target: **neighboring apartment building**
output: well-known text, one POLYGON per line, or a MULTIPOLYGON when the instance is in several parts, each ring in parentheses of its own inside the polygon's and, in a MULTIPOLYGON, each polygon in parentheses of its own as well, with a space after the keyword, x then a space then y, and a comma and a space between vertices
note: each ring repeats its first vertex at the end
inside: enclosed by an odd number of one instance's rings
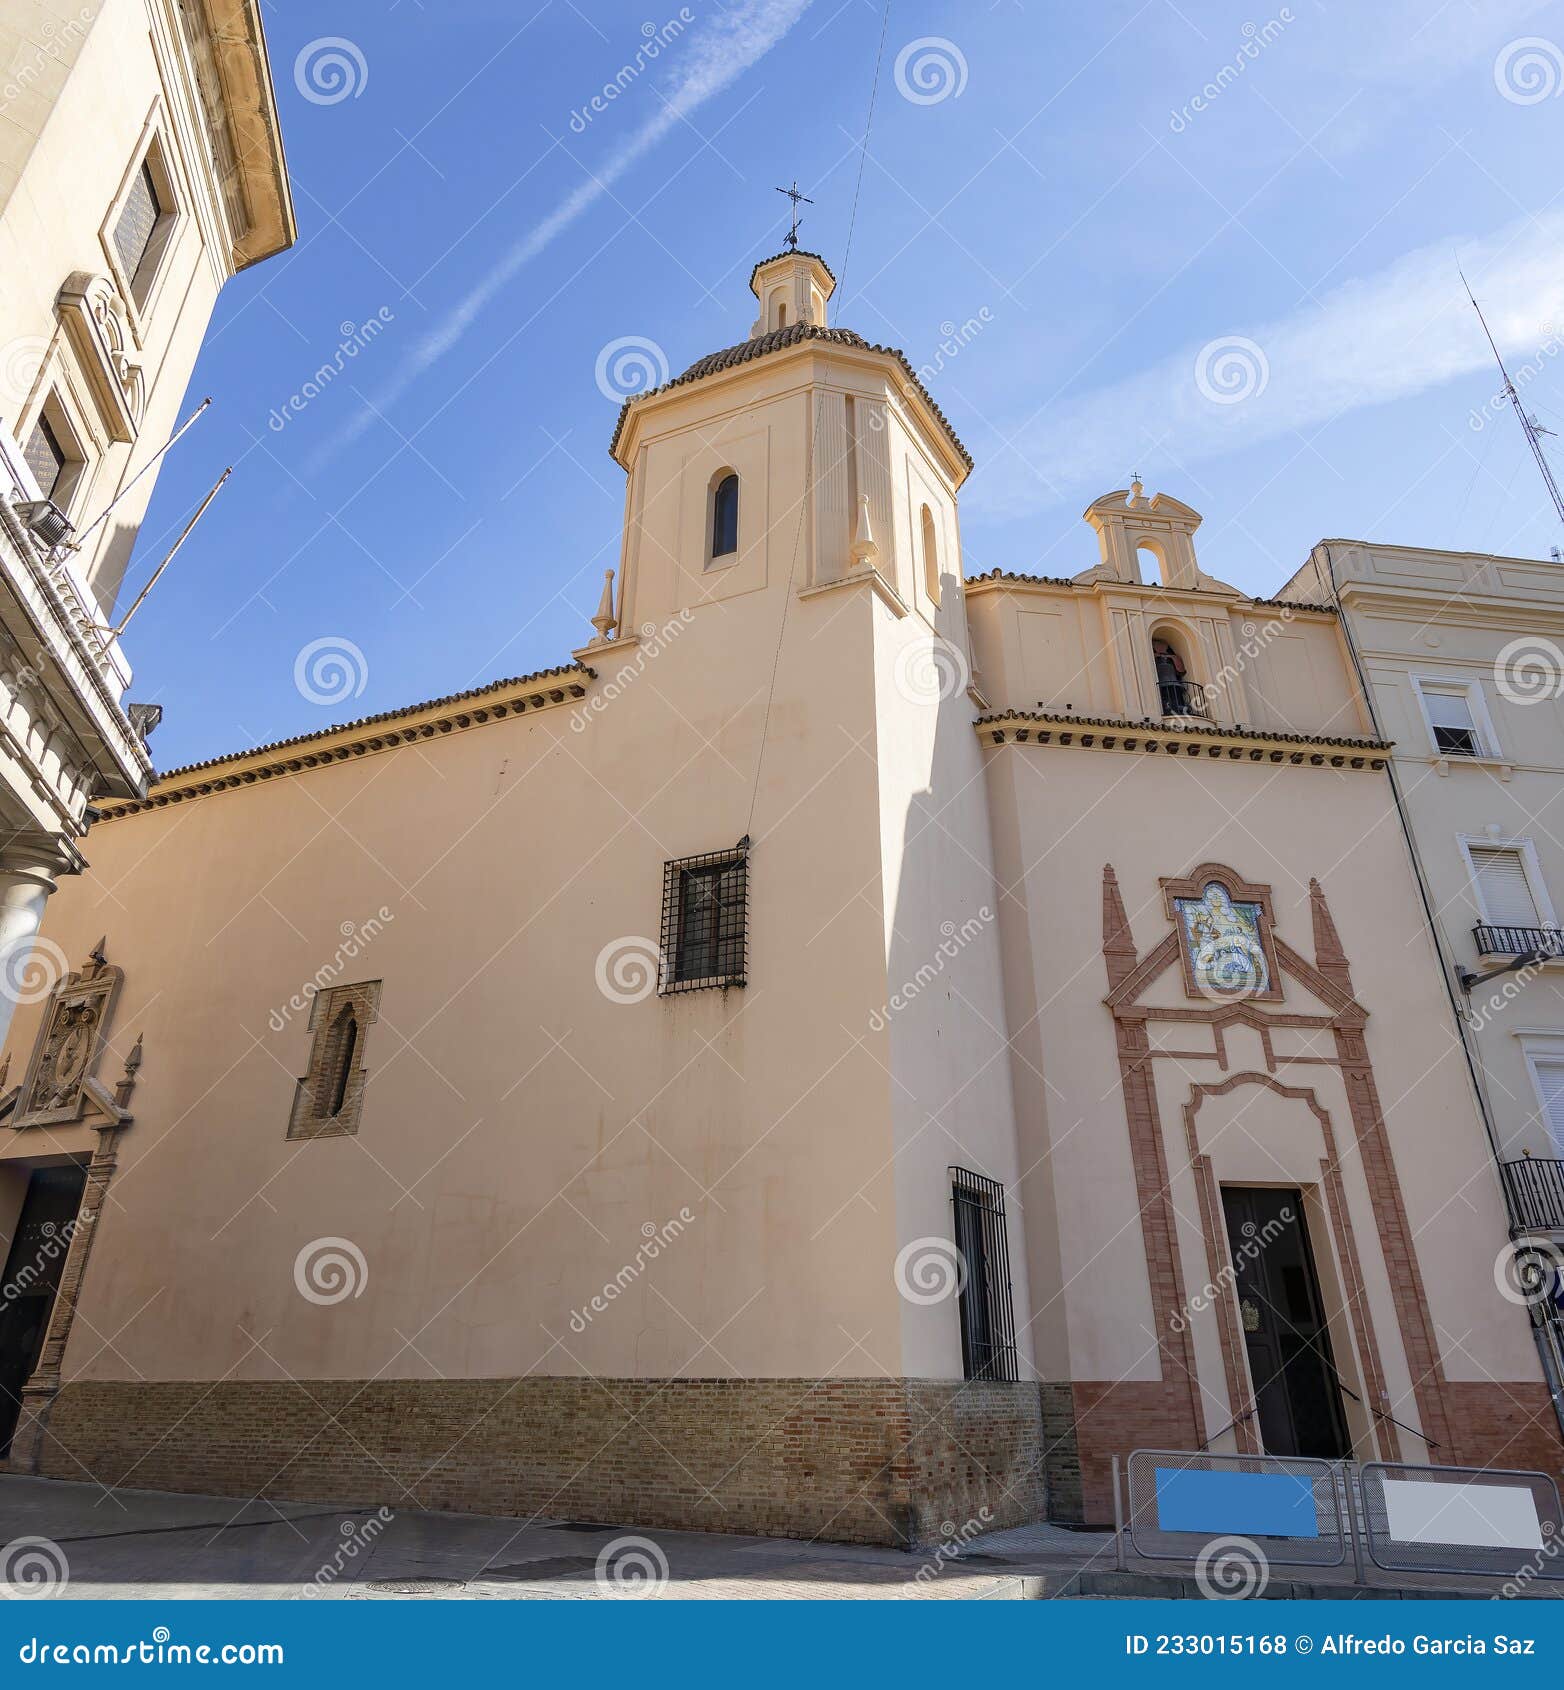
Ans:
POLYGON ((291 244, 294 224, 257 0, 32 0, 0 12, 0 1036, 15 998, 40 987, 39 962, 31 953, 44 902, 61 876, 80 873, 90 803, 142 793, 152 768, 143 738, 156 713, 125 706, 131 670, 112 628, 114 605, 156 477, 148 473, 124 494, 172 432, 218 291, 233 273, 291 244))
POLYGON ((1522 1260, 1508 1263, 1514 1291, 1529 1302, 1557 1390, 1564 1362, 1557 1297, 1549 1294, 1564 1256, 1564 942, 1558 913, 1564 908, 1564 569, 1554 562, 1329 539, 1320 543, 1284 593, 1338 607, 1381 733, 1393 742, 1397 796, 1420 865, 1430 912, 1486 1111, 1522 1260), (1533 1252, 1537 1276, 1526 1276, 1526 1250, 1533 1252))
POLYGON ((20 1389, 12 1469, 152 1486, 897 1542, 937 1536, 941 1522, 1110 1517, 1109 1461, 1140 1446, 1559 1468, 1560 1440, 1527 1318, 1493 1282, 1505 1207, 1375 732, 1331 607, 1252 600, 1200 568, 1194 510, 1135 485, 1094 501, 1078 574, 962 578, 957 499, 971 459, 901 354, 824 322, 834 278, 817 256, 785 252, 754 267, 751 334, 624 406, 610 449, 628 479, 621 561, 587 644, 559 667, 165 773, 145 796, 106 804, 92 844, 113 899, 87 876, 52 904, 45 935, 81 965, 66 987, 15 1020, 0 1167, 12 1184, 64 1154, 88 1175, 37 1366, 20 1389))
MULTIPOLYGON (((86 1062, 91 1001, 36 938, 47 898, 87 867, 83 840, 97 804, 141 797, 153 770, 145 741, 159 711, 126 702, 132 672, 113 627, 116 601, 156 479, 158 452, 173 432, 219 289, 233 274, 292 243, 294 225, 258 0, 35 0, 0 8, 0 1040, 19 1002, 68 1003, 72 1029, 55 1054, 67 1066, 86 1062)), ((69 1272, 64 1245, 94 1212, 83 1190, 113 1164, 113 1134, 99 1135, 91 1156, 43 1131, 0 1181, 0 1233, 8 1244, 0 1308, 0 1412, 10 1419, 22 1382, 36 1372, 58 1288, 69 1272)))

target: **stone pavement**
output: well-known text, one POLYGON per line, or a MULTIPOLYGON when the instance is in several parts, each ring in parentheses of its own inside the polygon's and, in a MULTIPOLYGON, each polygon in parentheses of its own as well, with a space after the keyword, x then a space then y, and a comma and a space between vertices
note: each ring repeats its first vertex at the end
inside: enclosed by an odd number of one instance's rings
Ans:
MULTIPOLYGON (((88 1599, 235 1598, 332 1599, 590 1599, 640 1594, 700 1599, 985 1599, 1174 1597, 1199 1594, 1189 1567, 1132 1560, 1128 1572, 1116 1572, 1111 1534, 1034 1524, 920 1552, 725 1534, 650 1530, 549 1519, 528 1520, 170 1494, 0 1474, 0 1591, 88 1599)), ((1421 1575, 1377 1576, 1374 1589, 1353 1589, 1350 1569, 1275 1569, 1267 1594, 1346 1598, 1481 1594, 1466 1581, 1421 1575)), ((1541 1583, 1529 1595, 1555 1594, 1541 1583)))

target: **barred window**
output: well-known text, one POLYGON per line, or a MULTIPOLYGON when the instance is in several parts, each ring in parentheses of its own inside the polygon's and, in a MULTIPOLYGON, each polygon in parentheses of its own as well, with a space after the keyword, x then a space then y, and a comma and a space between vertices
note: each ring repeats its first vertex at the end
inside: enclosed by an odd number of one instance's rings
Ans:
POLYGON ((747 859, 750 842, 746 836, 736 847, 665 863, 661 942, 662 966, 659 990, 664 994, 713 987, 743 986, 746 982, 747 859))
POLYGON ((965 1169, 951 1166, 954 1236, 963 1269, 959 1305, 964 1376, 969 1380, 1016 1381, 1018 1374, 1003 1184, 965 1169))

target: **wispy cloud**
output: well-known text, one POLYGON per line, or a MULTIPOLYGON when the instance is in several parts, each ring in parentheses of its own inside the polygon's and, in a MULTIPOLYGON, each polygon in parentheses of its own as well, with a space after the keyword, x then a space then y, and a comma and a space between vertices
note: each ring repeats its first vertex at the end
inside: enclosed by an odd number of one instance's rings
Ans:
POLYGON ((1492 365, 1492 357, 1461 286, 1456 266, 1464 267, 1501 351, 1519 358, 1564 335, 1564 212, 1523 219, 1479 240, 1455 238, 1416 249, 1375 274, 1343 283, 1287 316, 1265 324, 1230 323, 1228 332, 1191 346, 1142 373, 1079 397, 1059 399, 1027 422, 973 484, 967 502, 991 516, 1016 516, 1049 507, 1061 496, 1098 491, 1133 458, 1154 465, 1160 443, 1170 464, 1194 464, 1370 406, 1424 392, 1492 365), (1237 345, 1224 367, 1223 354, 1240 337, 1253 346, 1237 345))
POLYGON ((691 30, 677 45, 678 72, 672 84, 661 91, 656 111, 514 245, 450 308, 416 346, 388 383, 371 396, 371 405, 358 413, 314 454, 311 467, 319 468, 359 436, 427 371, 454 348, 486 308, 514 277, 608 192, 615 182, 697 109, 727 88, 781 40, 808 8, 812 0, 743 0, 691 30))

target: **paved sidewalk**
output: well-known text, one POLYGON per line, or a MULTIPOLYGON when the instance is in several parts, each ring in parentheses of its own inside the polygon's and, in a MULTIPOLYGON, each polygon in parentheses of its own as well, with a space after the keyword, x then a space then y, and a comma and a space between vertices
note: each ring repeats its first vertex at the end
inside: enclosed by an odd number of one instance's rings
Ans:
MULTIPOLYGON (((1111 1533, 1074 1531, 1038 1523, 918 1552, 726 1534, 649 1530, 553 1519, 528 1520, 170 1494, 0 1474, 0 1592, 82 1598, 465 1599, 597 1599, 637 1595, 707 1599, 1097 1599, 1200 1596, 1192 1566, 1135 1559, 1117 1572, 1111 1533)), ((1351 1600, 1492 1594, 1498 1581, 1476 1590, 1471 1579, 1371 1572, 1368 1587, 1353 1587, 1351 1566, 1330 1569, 1272 1568, 1264 1595, 1351 1600)), ((1532 1597, 1561 1595, 1558 1585, 1540 1581, 1524 1593, 1532 1597)))
POLYGON ((981 1557, 962 1561, 886 1549, 696 1532, 647 1531, 550 1519, 533 1521, 181 1495, 0 1475, 0 1566, 21 1595, 27 1578, 66 1573, 56 1594, 68 1598, 298 1598, 374 1600, 400 1596, 478 1600, 614 1597, 646 1590, 664 1597, 806 1599, 1025 1599, 1044 1595, 1044 1577, 1023 1564, 981 1557))

